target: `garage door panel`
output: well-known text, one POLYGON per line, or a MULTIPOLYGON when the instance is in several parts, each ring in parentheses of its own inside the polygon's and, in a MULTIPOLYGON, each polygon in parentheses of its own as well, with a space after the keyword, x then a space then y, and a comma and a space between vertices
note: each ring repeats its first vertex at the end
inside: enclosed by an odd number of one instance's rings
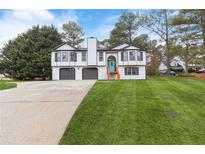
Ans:
POLYGON ((73 68, 61 68, 60 71, 60 80, 75 80, 75 69, 73 68))
POLYGON ((82 78, 86 80, 98 79, 98 72, 97 68, 84 68, 83 71, 83 77, 82 78))

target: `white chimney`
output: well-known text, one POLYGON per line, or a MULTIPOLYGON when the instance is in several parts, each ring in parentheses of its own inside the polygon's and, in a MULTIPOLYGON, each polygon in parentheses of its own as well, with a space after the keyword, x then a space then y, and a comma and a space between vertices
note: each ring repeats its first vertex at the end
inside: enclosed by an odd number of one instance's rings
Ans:
POLYGON ((88 54, 88 65, 96 65, 97 64, 96 60, 97 62, 97 39, 93 37, 89 37, 91 38, 87 38, 87 42, 88 54))

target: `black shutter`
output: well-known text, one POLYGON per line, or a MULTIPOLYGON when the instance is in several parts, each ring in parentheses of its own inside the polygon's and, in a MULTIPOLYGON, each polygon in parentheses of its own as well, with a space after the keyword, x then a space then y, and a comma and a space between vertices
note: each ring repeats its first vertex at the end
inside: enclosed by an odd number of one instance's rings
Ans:
POLYGON ((121 61, 124 61, 124 52, 121 52, 121 61))

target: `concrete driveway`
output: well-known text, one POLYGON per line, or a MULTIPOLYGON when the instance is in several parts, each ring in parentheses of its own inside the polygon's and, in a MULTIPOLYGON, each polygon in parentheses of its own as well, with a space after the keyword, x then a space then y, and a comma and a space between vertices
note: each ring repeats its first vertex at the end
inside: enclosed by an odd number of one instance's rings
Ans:
POLYGON ((17 88, 6 90, 0 91, 0 144, 57 144, 62 136, 70 120, 76 109, 84 97, 95 82, 90 80, 88 81, 85 80, 81 81, 44 81, 28 82, 18 83, 17 88))

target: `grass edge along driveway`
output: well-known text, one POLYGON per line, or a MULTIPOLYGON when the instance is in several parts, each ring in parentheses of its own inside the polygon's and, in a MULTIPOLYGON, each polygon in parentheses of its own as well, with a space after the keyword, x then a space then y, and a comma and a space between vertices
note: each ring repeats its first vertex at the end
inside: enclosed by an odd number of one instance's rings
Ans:
POLYGON ((205 144, 205 81, 188 78, 169 78, 153 77, 146 80, 112 81, 97 81, 82 102, 76 111, 63 136, 59 144, 205 144))
POLYGON ((0 80, 0 90, 3 90, 17 87, 17 84, 16 83, 12 81, 0 80))

